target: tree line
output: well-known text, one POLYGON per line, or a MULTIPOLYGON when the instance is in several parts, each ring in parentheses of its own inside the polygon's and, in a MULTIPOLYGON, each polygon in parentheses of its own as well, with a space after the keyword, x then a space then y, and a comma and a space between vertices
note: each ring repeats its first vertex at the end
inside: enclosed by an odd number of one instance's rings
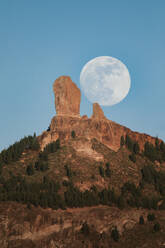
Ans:
POLYGON ((121 136, 120 143, 120 145, 121 147, 125 145, 131 153, 129 157, 131 161, 136 162, 136 155, 138 154, 142 155, 146 157, 151 161, 153 162, 157 160, 157 161, 161 162, 165 161, 165 144, 163 141, 159 142, 158 138, 155 139, 155 143, 154 145, 150 143, 147 141, 144 146, 144 150, 140 153, 140 147, 137 141, 134 141, 128 134, 124 137, 125 136, 121 136))
MULTIPOLYGON (((43 176, 42 182, 29 182, 24 178, 20 176, 13 176, 8 179, 4 179, 1 175, 0 180, 0 201, 15 201, 26 204, 32 204, 35 206, 40 206, 44 208, 49 207, 55 209, 61 208, 64 209, 68 207, 72 208, 76 207, 95 206, 100 204, 105 205, 112 206, 116 206, 121 209, 128 207, 140 207, 150 209, 165 209, 165 197, 164 192, 160 191, 162 195, 161 197, 150 196, 150 197, 143 195, 142 190, 143 188, 141 184, 138 186, 131 182, 127 182, 122 186, 120 194, 115 192, 113 188, 105 188, 100 191, 93 185, 89 190, 81 191, 73 184, 72 180, 62 182, 64 183, 57 182, 45 176, 43 176), (163 199, 162 203, 158 208, 158 202, 163 199), (58 191, 62 188, 63 194, 58 191)), ((155 178, 153 182, 153 173, 147 171, 144 167, 142 171, 143 179, 143 183, 146 182, 155 183, 155 178)), ((162 180, 158 183, 162 183, 165 175, 163 175, 162 180)), ((161 189, 159 184, 154 187, 159 187, 158 191, 161 189)), ((161 176, 157 173, 156 178, 161 176)))
POLYGON ((51 153, 53 153, 60 149, 60 141, 58 138, 57 140, 53 142, 46 145, 43 151, 40 151, 38 158, 34 165, 31 163, 28 165, 26 171, 27 175, 31 176, 32 175, 36 172, 34 171, 41 171, 43 172, 49 169, 48 160, 48 155, 51 153))
MULTIPOLYGON (((65 170, 69 180, 64 182, 55 182, 44 176, 42 183, 35 182, 31 183, 22 177, 11 176, 8 180, 0 176, 0 201, 16 201, 28 204, 32 204, 36 206, 40 205, 42 207, 50 207, 55 209, 59 208, 92 206, 100 204, 105 205, 115 205, 122 209, 128 206, 135 207, 141 207, 151 209, 158 209, 158 202, 163 199, 163 201, 159 208, 161 209, 165 209, 165 173, 161 171, 157 172, 152 165, 146 165, 141 169, 142 179, 138 187, 130 182, 125 183, 121 189, 121 194, 117 193, 111 188, 106 188, 100 191, 94 186, 90 189, 82 192, 76 187, 74 185, 72 181, 72 171, 68 165, 65 165, 65 170), (162 197, 148 197, 143 195, 142 191, 146 183, 152 184, 162 197), (59 194, 60 187, 64 187, 64 194, 59 194)), ((22 153, 25 149, 39 150, 39 146, 36 135, 26 137, 8 148, 7 150, 2 151, 0 155, 1 163, 7 163, 18 160, 22 153), (13 155, 12 155, 15 151, 20 151, 13 155)), ((44 150, 39 152, 38 158, 36 162, 27 166, 26 173, 30 176, 39 171, 45 171, 49 169, 48 159, 48 155, 60 149, 60 141, 59 139, 47 145, 44 150)), ((138 154, 140 150, 138 143, 133 141, 128 135, 124 140, 121 137, 121 143, 123 146, 123 142, 134 155, 138 154)), ((111 175, 110 165, 107 162, 105 169, 101 166, 98 167, 100 175, 103 177, 110 177, 111 175)), ((164 145, 156 141, 155 148, 163 153, 164 149, 164 145)))
POLYGON ((6 149, 3 150, 0 154, 0 165, 7 164, 12 163, 10 162, 15 162, 19 160, 22 154, 25 150, 33 150, 38 151, 40 148, 40 146, 37 139, 36 134, 32 135, 34 136, 29 136, 25 137, 19 141, 14 143, 14 144, 10 146, 6 149))

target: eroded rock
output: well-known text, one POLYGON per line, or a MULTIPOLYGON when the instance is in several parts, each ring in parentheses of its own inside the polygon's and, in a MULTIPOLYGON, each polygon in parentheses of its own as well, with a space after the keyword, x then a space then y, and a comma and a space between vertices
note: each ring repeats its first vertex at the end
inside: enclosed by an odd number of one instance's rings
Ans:
POLYGON ((98 103, 94 103, 93 106, 93 113, 92 118, 97 119, 105 119, 104 113, 99 104, 98 103))
POLYGON ((53 85, 53 89, 55 96, 55 102, 56 114, 59 115, 77 116, 78 118, 80 115, 80 106, 81 94, 79 89, 74 82, 72 82, 71 78, 68 76, 62 76, 55 80, 55 81, 53 85))
POLYGON ((120 144, 121 136, 126 137, 128 134, 132 140, 139 142, 140 150, 143 151, 145 143, 148 142, 155 145, 155 138, 148 135, 132 131, 126 127, 107 119, 104 115, 103 111, 97 102, 93 104, 93 114, 91 118, 85 115, 80 118, 80 107, 81 93, 76 84, 72 82, 71 78, 67 76, 62 76, 55 80, 53 87, 54 92, 55 96, 55 105, 57 114, 52 119, 49 129, 38 138, 42 151, 46 145, 52 142, 57 140, 59 138, 61 142, 69 140, 71 137, 71 132, 74 130, 76 134, 76 137, 84 137, 90 140, 94 138, 116 152, 120 148, 120 144))

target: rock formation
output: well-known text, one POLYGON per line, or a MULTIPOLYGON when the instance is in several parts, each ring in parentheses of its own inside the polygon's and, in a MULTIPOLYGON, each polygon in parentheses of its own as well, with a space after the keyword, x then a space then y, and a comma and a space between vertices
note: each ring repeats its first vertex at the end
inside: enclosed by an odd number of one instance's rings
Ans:
POLYGON ((98 103, 94 103, 93 106, 93 113, 92 118, 97 119, 99 119, 100 120, 105 118, 104 113, 99 104, 98 103))
POLYGON ((93 138, 95 138, 111 149, 117 151, 120 147, 120 142, 121 136, 129 135, 133 140, 138 142, 141 150, 143 150, 145 142, 155 144, 155 137, 152 137, 146 134, 135 132, 129 129, 106 118, 101 108, 98 103, 93 103, 93 114, 91 118, 84 116, 80 117, 80 101, 81 95, 80 91, 76 85, 72 81, 70 77, 66 76, 60 76, 55 82, 53 86, 54 91, 55 95, 55 103, 56 111, 57 115, 53 117, 50 126, 50 130, 43 133, 39 138, 42 149, 49 143, 55 141, 58 137, 64 142, 71 138, 71 132, 74 130, 76 134, 76 137, 84 137, 90 140, 93 138))
POLYGON ((80 116, 80 103, 81 95, 80 91, 76 85, 76 84, 72 82, 71 78, 67 76, 62 76, 55 80, 53 87, 54 92, 55 96, 55 106, 57 115, 80 116))

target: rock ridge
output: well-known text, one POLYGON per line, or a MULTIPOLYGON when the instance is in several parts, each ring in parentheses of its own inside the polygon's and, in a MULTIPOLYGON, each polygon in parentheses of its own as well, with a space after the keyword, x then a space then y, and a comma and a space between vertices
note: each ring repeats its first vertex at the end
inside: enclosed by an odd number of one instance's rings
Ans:
POLYGON ((63 141, 66 141, 72 138, 71 133, 74 130, 76 134, 76 137, 84 137, 89 140, 95 138, 102 143, 111 149, 116 151, 120 148, 120 144, 121 136, 126 137, 128 134, 133 140, 138 142, 141 150, 143 150, 145 142, 151 143, 155 146, 155 137, 150 136, 146 134, 135 132, 126 127, 107 119, 104 115, 103 111, 98 103, 93 103, 93 113, 90 119, 85 115, 81 117, 80 114, 80 106, 81 94, 80 90, 77 86, 71 79, 69 76, 61 76, 55 80, 53 85, 53 89, 55 96, 55 101, 56 115, 52 118, 50 126, 50 130, 43 132, 41 136, 39 136, 39 140, 42 149, 49 143, 55 141, 59 138, 63 141))

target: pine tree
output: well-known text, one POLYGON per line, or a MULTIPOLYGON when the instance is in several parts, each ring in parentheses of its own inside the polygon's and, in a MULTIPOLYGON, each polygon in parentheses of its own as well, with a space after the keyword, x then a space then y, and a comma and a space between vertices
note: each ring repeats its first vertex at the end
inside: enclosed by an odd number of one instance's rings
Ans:
POLYGON ((26 171, 28 176, 29 175, 30 176, 34 174, 34 168, 32 164, 31 164, 29 166, 28 164, 26 171))
POLYGON ((104 177, 105 172, 104 174, 104 169, 100 164, 99 168, 99 172, 102 177, 104 177))
POLYGON ((129 158, 132 162, 136 163, 136 155, 133 153, 129 155, 129 158))
POLYGON ((110 171, 110 167, 109 163, 106 163, 105 175, 108 177, 110 177, 111 173, 110 171))
POLYGON ((81 228, 81 232, 86 236, 89 235, 90 229, 89 231, 89 227, 87 223, 88 222, 84 222, 81 228))
POLYGON ((112 230, 111 234, 111 238, 112 237, 114 241, 118 242, 119 240, 119 233, 117 229, 117 227, 116 227, 112 230))
POLYGON ((140 216, 139 220, 139 224, 144 224, 144 220, 143 216, 140 216))
POLYGON ((76 136, 76 134, 74 130, 72 130, 71 134, 72 138, 75 138, 76 136))
POLYGON ((133 152, 136 154, 138 154, 140 150, 140 148, 138 142, 135 142, 133 146, 133 152))
POLYGON ((129 135, 126 135, 126 138, 125 143, 127 147, 130 151, 133 151, 133 142, 129 135))
POLYGON ((154 224, 153 231, 155 232, 159 232, 161 228, 159 223, 158 222, 154 224))
POLYGON ((124 146, 125 142, 124 136, 121 136, 120 143, 120 147, 124 146))
POLYGON ((152 214, 148 214, 147 218, 149 222, 150 221, 154 221, 155 219, 155 214, 153 212, 152 214))

